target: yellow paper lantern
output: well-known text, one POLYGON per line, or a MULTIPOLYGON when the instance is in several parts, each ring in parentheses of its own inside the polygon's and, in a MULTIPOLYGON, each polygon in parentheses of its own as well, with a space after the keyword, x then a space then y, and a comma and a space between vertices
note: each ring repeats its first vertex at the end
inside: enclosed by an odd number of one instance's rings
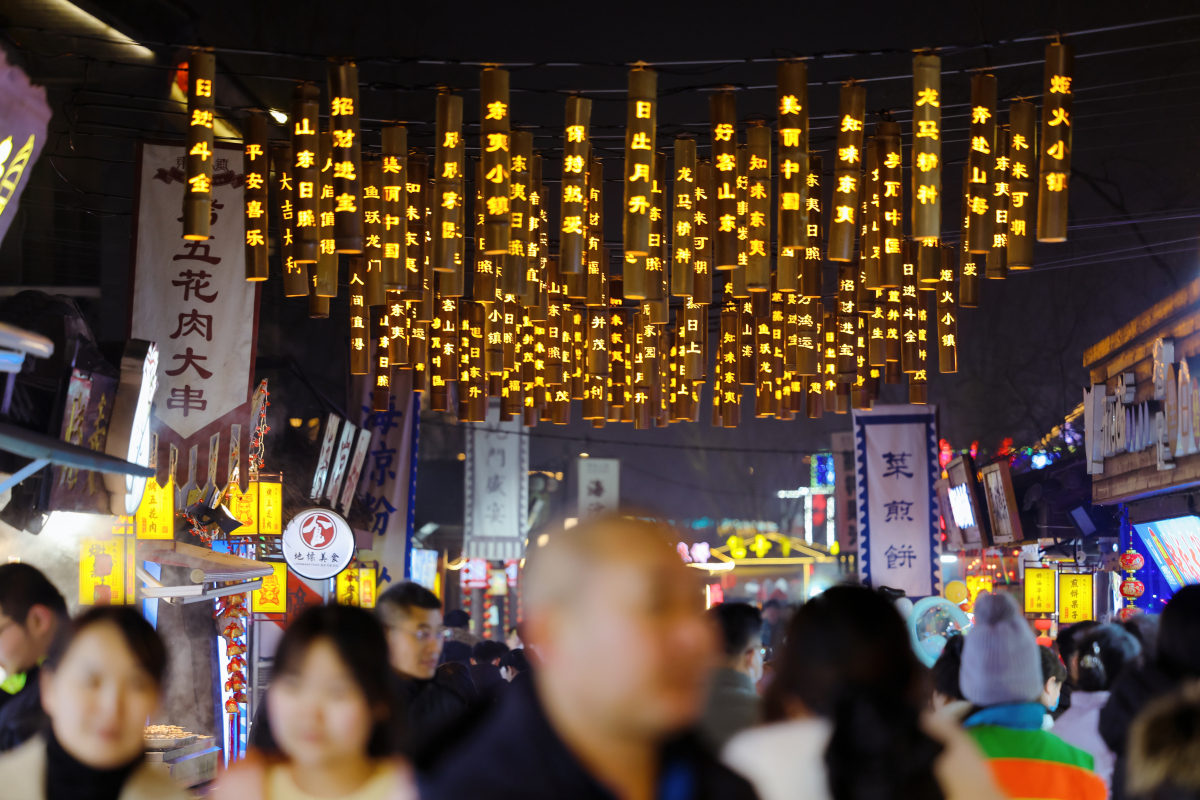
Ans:
POLYGON ((288 569, 286 563, 280 562, 269 562, 274 572, 263 578, 261 588, 252 592, 251 605, 253 613, 285 613, 287 609, 287 579, 288 569))

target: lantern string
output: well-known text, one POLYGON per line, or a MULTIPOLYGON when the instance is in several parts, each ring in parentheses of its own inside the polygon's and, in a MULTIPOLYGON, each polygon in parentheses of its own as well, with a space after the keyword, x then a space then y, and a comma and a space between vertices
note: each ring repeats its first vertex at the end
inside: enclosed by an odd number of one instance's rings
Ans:
MULTIPOLYGON (((482 67, 499 67, 511 69, 607 67, 624 68, 639 65, 657 68, 694 66, 703 67, 777 63, 782 61, 843 59, 848 58, 905 55, 915 52, 958 54, 1008 45, 1083 36, 1178 22, 1200 18, 1198 13, 1061 33, 1056 32, 989 41, 968 45, 949 45, 913 49, 883 48, 818 52, 807 55, 789 54, 780 56, 666 61, 612 62, 564 61, 516 62, 474 61, 453 59, 403 58, 372 56, 353 59, 359 64, 482 67)), ((155 47, 173 49, 190 47, 183 43, 108 37, 70 33, 38 26, 8 26, 8 30, 27 30, 71 39, 96 41, 125 46, 155 47)), ((286 58, 325 63, 331 60, 327 55, 204 45, 205 49, 217 53, 274 58, 286 58)))

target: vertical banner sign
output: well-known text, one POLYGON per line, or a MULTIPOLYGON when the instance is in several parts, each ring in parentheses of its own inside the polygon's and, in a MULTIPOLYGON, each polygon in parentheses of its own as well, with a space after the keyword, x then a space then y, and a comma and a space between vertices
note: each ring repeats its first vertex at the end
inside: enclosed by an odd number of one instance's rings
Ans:
POLYGON ((527 517, 528 461, 528 439, 523 434, 521 420, 499 421, 499 407, 497 403, 489 408, 487 422, 466 425, 465 506, 464 557, 492 560, 519 559, 523 556, 527 517))
POLYGON ((1073 99, 1073 47, 1055 43, 1046 47, 1043 98, 1043 113, 1041 130, 1040 173, 1038 208, 1038 242, 1061 242, 1067 239, 1068 188, 1071 166, 1072 133, 1071 118, 1073 99))
POLYGON ((940 239, 941 207, 940 70, 940 56, 922 54, 914 57, 912 174, 913 178, 913 208, 912 235, 921 243, 940 239))
MULTIPOLYGON (((402 580, 405 574, 406 562, 406 531, 411 527, 415 461, 413 453, 417 446, 416 436, 420 402, 419 396, 411 390, 411 370, 398 373, 387 410, 371 412, 363 402, 363 429, 370 432, 370 440, 356 490, 369 514, 371 531, 374 536, 374 551, 382 554, 379 584, 402 580)), ((370 384, 365 381, 363 401, 369 400, 370 384)))
POLYGON ((967 168, 969 191, 969 208, 970 220, 968 232, 969 251, 974 254, 987 254, 992 246, 993 225, 990 200, 991 188, 991 173, 994 159, 995 139, 996 79, 992 74, 978 73, 971 78, 971 121, 969 129, 969 146, 967 168))
POLYGON ((244 160, 245 234, 245 278, 249 281, 265 281, 268 277, 267 209, 268 205, 268 138, 266 116, 261 112, 253 112, 247 117, 244 144, 244 160))
POLYGON ((993 223, 992 246, 986 257, 985 277, 992 279, 1003 279, 1007 277, 1008 268, 1007 263, 1008 225, 1010 198, 1009 174, 1010 170, 1010 133, 1007 127, 997 129, 994 150, 991 199, 993 223))
POLYGON ((737 167, 736 102, 734 94, 728 91, 715 93, 710 96, 711 147, 714 175, 712 187, 714 192, 712 214, 713 262, 715 270, 734 270, 738 264, 738 246, 736 225, 737 211, 737 167))
POLYGON ((363 239, 361 207, 362 191, 359 176, 361 169, 361 154, 358 77, 356 65, 351 62, 331 63, 328 73, 328 83, 333 151, 332 155, 336 250, 340 253, 357 254, 363 251, 363 239))
POLYGON ((28 166, 37 161, 46 139, 47 127, 53 113, 45 100, 45 88, 32 85, 19 67, 8 64, 4 54, 0 52, 0 120, 4 120, 0 132, 0 240, 2 242, 12 220, 17 214, 18 200, 29 180, 23 180, 28 166), (12 210, 4 214, 11 205, 12 210))
MULTIPOLYGON (((953 247, 942 248, 942 264, 941 275, 936 292, 935 305, 937 320, 939 363, 939 373, 953 373, 957 371, 957 324, 959 283, 953 266, 957 256, 953 247)), ((961 247, 966 251, 966 244, 961 247)))
POLYGON ((710 160, 696 159, 696 184, 694 190, 694 207, 692 217, 693 249, 692 265, 693 269, 693 301, 707 307, 712 301, 713 243, 712 235, 713 227, 712 223, 713 207, 712 195, 713 189, 713 168, 710 160))
POLYGON ((1069 624, 1094 620, 1093 574, 1087 573, 1060 573, 1058 579, 1059 611, 1059 624, 1069 624))
POLYGON ((578 518, 582 520, 602 515, 618 513, 620 496, 620 459, 581 458, 576 461, 579 480, 578 485, 578 518))
POLYGON ((657 76, 655 71, 637 67, 629 75, 625 150, 624 223, 623 235, 625 264, 624 297, 631 299, 645 299, 650 291, 645 259, 650 253, 651 214, 656 136, 657 76))
MULTIPOLYGON (((187 155, 184 147, 139 142, 137 155, 138 173, 134 215, 133 301, 130 312, 130 337, 156 342, 160 353, 152 428, 164 453, 156 463, 167 466, 166 449, 172 444, 184 451, 247 417, 253 379, 259 283, 245 281, 243 232, 242 147, 218 144, 213 155, 214 173, 209 234, 206 240, 179 240, 178 215, 187 186, 170 175, 187 155)), ((220 465, 220 479, 227 480, 225 463, 220 465)), ((243 455, 241 474, 249 474, 243 455)))
POLYGON ((350 348, 350 371, 352 375, 365 375, 369 373, 370 345, 369 315, 366 300, 366 258, 355 256, 349 259, 349 298, 350 348))
POLYGON ((327 298, 337 297, 338 285, 338 259, 336 245, 336 236, 335 203, 333 181, 333 142, 331 130, 326 129, 319 135, 319 160, 321 164, 320 176, 318 229, 319 237, 319 249, 318 260, 312 283, 316 297, 327 298))
POLYGON ((584 271, 584 254, 586 249, 585 230, 587 223, 585 210, 591 100, 572 95, 566 99, 565 137, 562 178, 562 202, 559 263, 560 273, 576 274, 584 271))
POLYGON ((964 164, 962 191, 962 207, 963 233, 960 238, 959 257, 960 303, 963 307, 974 308, 978 306, 979 290, 979 270, 978 265, 984 261, 971 252, 969 244, 972 225, 979 216, 973 212, 974 200, 971 196, 971 172, 972 166, 969 161, 964 164))
POLYGON ((748 163, 747 168, 748 183, 747 190, 747 232, 748 236, 746 278, 747 288, 753 292, 766 292, 770 289, 772 268, 770 248, 771 238, 770 224, 771 208, 771 163, 770 152, 771 132, 769 127, 759 124, 751 127, 747 132, 748 163))
POLYGON ((308 294, 306 267, 295 260, 295 202, 294 177, 292 173, 292 153, 290 144, 272 149, 272 160, 276 189, 276 202, 278 213, 278 250, 283 273, 283 288, 285 297, 293 297, 304 296, 308 294))
POLYGON ((383 306, 386 302, 382 258, 382 205, 381 192, 382 174, 381 161, 377 158, 369 158, 363 161, 360 179, 363 192, 362 202, 363 218, 363 257, 366 261, 366 302, 369 307, 383 306))
POLYGON ((829 233, 828 258, 833 261, 848 262, 853 259, 855 245, 856 217, 859 201, 858 185, 862 168, 863 122, 865 110, 865 88, 852 82, 841 87, 837 131, 837 154, 834 171, 835 186, 833 191, 834 211, 829 233))
MULTIPOLYGON (((485 254, 495 256, 499 262, 508 253, 511 236, 510 199, 511 158, 510 129, 509 74, 506 70, 487 68, 481 74, 481 139, 480 144, 482 156, 484 217, 482 250, 485 254)), ((455 272, 462 269, 461 263, 455 272)), ((484 301, 492 298, 477 298, 484 301)))
MULTIPOLYGON (((806 245, 804 200, 807 196, 806 179, 809 171, 808 158, 808 117, 807 68, 803 61, 783 61, 777 68, 778 156, 779 192, 779 220, 778 243, 781 260, 786 249, 792 251, 793 260, 806 245)), ((797 290, 794 281, 783 282, 782 268, 778 289, 786 292, 797 290)))
MULTIPOLYGON (((512 134, 513 152, 511 160, 512 172, 510 181, 511 205, 510 212, 511 230, 508 254, 504 259, 503 277, 505 294, 522 294, 521 300, 528 305, 539 305, 541 300, 542 278, 537 257, 538 249, 531 241, 531 233, 536 230, 534 226, 533 189, 531 177, 533 134, 528 131, 517 131, 512 134)), ((512 353, 512 347, 508 346, 507 351, 512 353)))
POLYGON ((904 590, 911 599, 939 593, 940 574, 937 554, 939 525, 934 499, 934 482, 937 465, 936 407, 878 406, 872 410, 853 411, 855 439, 856 489, 859 541, 859 573, 864 584, 873 588, 885 586, 904 590))
POLYGON ((902 268, 904 260, 902 249, 903 235, 903 177, 901 152, 901 133, 899 123, 884 121, 877 126, 877 142, 880 204, 879 215, 881 255, 880 269, 882 287, 898 288, 903 282, 902 268))
POLYGON ((1037 139, 1036 134, 1036 107, 1027 101, 1017 101, 1010 105, 1009 114, 1010 132, 1009 149, 1010 169, 1007 261, 1009 269, 1018 270, 1031 269, 1033 260, 1033 244, 1034 202, 1037 197, 1036 168, 1037 139))
POLYGON ((1057 570, 1050 568, 1039 568, 1025 567, 1024 572, 1025 589, 1024 596, 1024 613, 1029 614, 1052 614, 1057 610, 1056 597, 1056 582, 1057 570))
POLYGON ((187 190, 183 201, 184 240, 204 241, 210 238, 210 219, 214 170, 213 135, 215 115, 215 57, 212 52, 193 50, 188 59, 188 120, 186 170, 187 190))

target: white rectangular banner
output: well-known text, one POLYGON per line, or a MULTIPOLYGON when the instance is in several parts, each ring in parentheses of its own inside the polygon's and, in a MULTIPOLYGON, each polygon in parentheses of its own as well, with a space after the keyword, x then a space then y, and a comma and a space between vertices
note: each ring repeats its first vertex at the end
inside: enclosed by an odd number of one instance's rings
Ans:
MULTIPOLYGON (((245 281, 242 156, 241 147, 219 144, 215 146, 210 240, 190 241, 182 239, 182 209, 186 180, 182 169, 186 147, 139 141, 134 237, 133 297, 130 312, 130 337, 156 342, 160 353, 154 417, 162 451, 171 442, 181 447, 183 460, 190 445, 200 444, 202 463, 209 450, 204 446, 212 434, 220 432, 222 452, 228 449, 231 424, 247 425, 254 368, 258 284, 245 281)), ((218 480, 225 480, 226 465, 220 462, 218 480)), ((158 463, 168 463, 161 451, 158 463)), ((243 455, 242 480, 247 472, 243 455)), ((201 475, 208 465, 200 463, 201 475)))
POLYGON ((855 447, 859 572, 864 584, 873 588, 884 586, 904 590, 908 597, 919 598, 939 593, 940 578, 937 513, 934 495, 937 445, 935 406, 878 406, 871 411, 853 411, 855 447))
POLYGON ((500 423, 498 403, 489 405, 487 423, 466 424, 465 502, 464 557, 497 560, 519 559, 523 556, 528 506, 528 441, 519 418, 500 423))
POLYGON ((619 512, 620 484, 620 459, 577 458, 578 486, 578 519, 582 519, 619 512))

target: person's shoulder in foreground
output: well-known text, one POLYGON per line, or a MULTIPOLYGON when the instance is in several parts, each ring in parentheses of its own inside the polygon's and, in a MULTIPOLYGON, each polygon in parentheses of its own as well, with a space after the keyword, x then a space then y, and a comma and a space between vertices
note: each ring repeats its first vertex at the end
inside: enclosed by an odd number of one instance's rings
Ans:
MULTIPOLYGON (((614 795, 590 775, 551 728, 537 700, 533 681, 515 681, 497 711, 459 751, 442 761, 434 771, 419 778, 421 800, 460 800, 468 797, 477 800, 562 800, 610 800, 614 795)), ((657 796, 695 800, 756 800, 755 794, 749 783, 716 760, 689 734, 673 740, 664 747, 657 796)))

